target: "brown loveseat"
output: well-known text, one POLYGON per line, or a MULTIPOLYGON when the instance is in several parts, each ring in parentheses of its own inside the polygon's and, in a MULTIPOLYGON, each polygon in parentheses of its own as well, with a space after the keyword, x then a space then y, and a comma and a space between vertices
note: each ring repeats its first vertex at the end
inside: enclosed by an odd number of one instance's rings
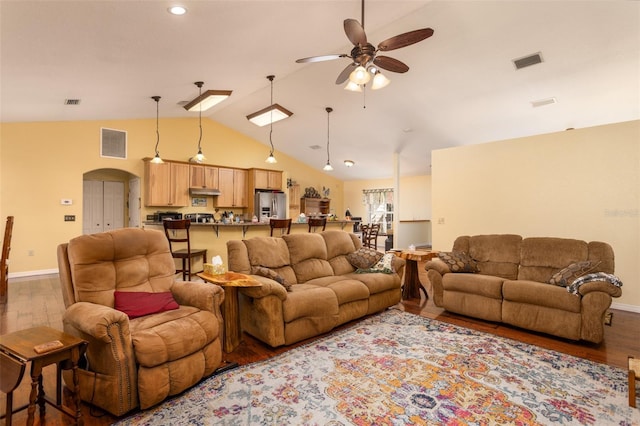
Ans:
MULTIPOLYGON (((224 299, 224 292, 220 287, 202 283, 175 281, 175 267, 165 235, 161 231, 127 228, 98 234, 80 236, 58 246, 58 261, 63 294, 66 310, 63 317, 64 331, 88 341, 86 368, 79 370, 80 395, 82 399, 119 416, 137 407, 145 409, 183 391, 214 372, 221 364, 222 356, 221 338, 222 324, 220 305, 224 299), (161 305, 151 307, 149 301, 160 298, 161 305), (114 309, 115 304, 124 311, 114 309), (157 311, 149 315, 145 311, 157 311), (166 304, 164 298, 172 299, 166 304)), ((65 381, 71 386, 71 376, 65 373, 65 381)))
POLYGON ((227 243, 229 270, 249 274, 262 283, 262 287, 240 289, 240 316, 243 330, 273 347, 291 344, 328 331, 341 324, 385 309, 398 303, 401 298, 401 278, 405 261, 394 256, 391 273, 356 273, 347 256, 361 248, 361 242, 356 235, 342 231, 330 230, 319 233, 292 234, 281 237, 257 237, 245 240, 232 240, 227 243), (277 276, 275 280, 255 273, 257 269, 269 271, 277 276), (290 286, 289 291, 276 280, 290 286))
POLYGON ((523 238, 518 235, 495 235, 460 236, 456 239, 451 253, 428 262, 425 267, 433 289, 434 303, 449 311, 490 321, 502 322, 523 328, 574 340, 585 340, 598 343, 603 340, 604 316, 613 298, 621 296, 621 288, 605 280, 594 279, 577 288, 577 294, 568 293, 567 287, 576 277, 589 273, 599 272, 614 274, 614 253, 610 245, 603 242, 587 242, 573 239, 551 238, 523 238), (467 271, 476 268, 476 272, 453 273, 451 269, 467 271))

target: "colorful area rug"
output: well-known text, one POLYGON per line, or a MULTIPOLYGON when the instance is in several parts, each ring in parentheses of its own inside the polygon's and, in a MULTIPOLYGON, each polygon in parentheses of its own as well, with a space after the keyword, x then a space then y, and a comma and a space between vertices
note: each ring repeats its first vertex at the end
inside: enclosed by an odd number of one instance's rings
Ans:
POLYGON ((119 425, 214 425, 471 425, 508 424, 521 425, 550 424, 577 425, 640 425, 640 410, 628 407, 626 371, 533 346, 394 310, 389 310, 358 323, 352 327, 265 361, 247 365, 210 378, 178 397, 121 421, 119 425))

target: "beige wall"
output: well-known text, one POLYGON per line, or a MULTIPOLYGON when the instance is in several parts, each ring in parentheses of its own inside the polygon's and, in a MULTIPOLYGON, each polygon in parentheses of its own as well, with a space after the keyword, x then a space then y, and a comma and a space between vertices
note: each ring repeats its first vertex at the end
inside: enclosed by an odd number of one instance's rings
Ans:
MULTIPOLYGON (((3 123, 0 129, 0 217, 15 216, 10 263, 10 275, 21 275, 40 272, 53 272, 57 269, 56 246, 82 233, 82 183, 84 174, 97 169, 119 169, 144 178, 142 158, 153 156, 156 138, 155 119, 139 120, 115 120, 71 122, 3 123), (100 158, 100 127, 128 131, 128 159, 120 159, 100 158), (63 206, 59 203, 62 198, 73 199, 73 206, 63 206), (72 214, 76 216, 76 222, 63 222, 63 216, 72 214), (35 256, 27 256, 31 249, 35 256)), ((268 165, 264 161, 269 151, 267 146, 208 119, 203 119, 203 151, 207 158, 207 163, 241 168, 260 167, 284 171, 284 182, 288 177, 296 180, 302 187, 313 186, 320 190, 323 186, 331 188, 332 206, 338 212, 343 210, 343 183, 322 171, 311 168, 275 150, 278 164, 268 165)), ((197 119, 160 119, 160 153, 163 158, 184 161, 196 153, 199 133, 197 119)), ((224 247, 211 231, 211 250, 213 254, 224 247)), ((212 210, 210 197, 207 208, 181 208, 182 212, 212 210)), ((143 208, 142 218, 159 208, 143 208)))
POLYGON ((614 300, 616 306, 640 312, 640 197, 640 121, 628 122, 484 144, 438 150, 433 152, 432 196, 433 214, 433 244, 435 249, 448 250, 457 236, 496 233, 515 233, 524 236, 550 236, 605 241, 612 245, 616 256, 616 273, 624 283, 622 297, 614 300))

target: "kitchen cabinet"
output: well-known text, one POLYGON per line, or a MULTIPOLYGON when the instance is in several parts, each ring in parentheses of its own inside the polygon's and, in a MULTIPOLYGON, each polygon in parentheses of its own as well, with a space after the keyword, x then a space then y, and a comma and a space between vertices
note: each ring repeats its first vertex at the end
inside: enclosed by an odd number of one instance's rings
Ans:
POLYGON ((189 167, 190 182, 189 186, 192 188, 197 188, 218 189, 219 181, 219 174, 218 167, 203 165, 190 164, 189 167))
POLYGON ((149 159, 145 159, 145 206, 164 206, 181 207, 189 205, 189 164, 183 163, 164 161, 164 163, 158 164, 151 163, 149 159))
POLYGON ((304 198, 304 197, 300 199, 300 211, 307 216, 325 215, 329 214, 330 210, 330 199, 324 198, 304 198))
POLYGON ((282 190, 282 172, 278 171, 259 169, 251 169, 250 171, 252 178, 250 186, 251 192, 255 192, 256 189, 278 190, 282 190))
POLYGON ((300 200, 300 184, 294 184, 289 187, 289 217, 294 218, 294 219, 298 217, 301 211, 299 202, 300 200))
POLYGON ((218 170, 218 183, 220 194, 217 198, 216 203, 216 207, 234 207, 243 208, 247 207, 247 181, 248 174, 247 170, 220 167, 218 170))

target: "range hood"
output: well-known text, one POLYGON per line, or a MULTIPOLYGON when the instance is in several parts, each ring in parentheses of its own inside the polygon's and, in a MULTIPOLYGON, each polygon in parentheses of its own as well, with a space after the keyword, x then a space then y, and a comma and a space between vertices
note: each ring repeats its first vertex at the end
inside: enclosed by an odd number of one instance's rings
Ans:
POLYGON ((221 194, 219 190, 220 189, 207 188, 203 188, 193 187, 189 189, 189 191, 190 195, 195 196, 217 196, 221 194))

